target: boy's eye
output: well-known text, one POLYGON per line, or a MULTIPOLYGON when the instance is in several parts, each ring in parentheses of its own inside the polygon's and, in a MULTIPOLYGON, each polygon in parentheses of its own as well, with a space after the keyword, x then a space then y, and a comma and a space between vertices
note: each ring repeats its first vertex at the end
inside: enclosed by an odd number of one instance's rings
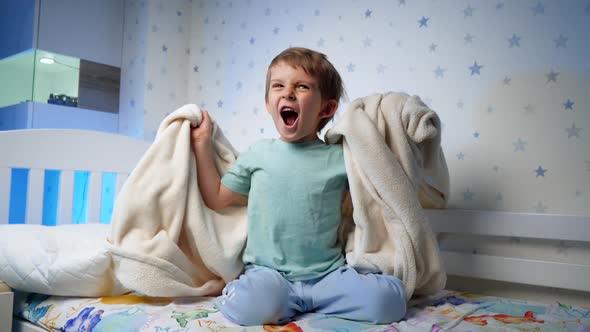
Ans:
POLYGON ((272 86, 273 88, 282 87, 283 85, 279 83, 276 83, 272 84, 272 86))
POLYGON ((303 84, 299 84, 297 87, 300 89, 309 89, 309 88, 308 86, 303 84))

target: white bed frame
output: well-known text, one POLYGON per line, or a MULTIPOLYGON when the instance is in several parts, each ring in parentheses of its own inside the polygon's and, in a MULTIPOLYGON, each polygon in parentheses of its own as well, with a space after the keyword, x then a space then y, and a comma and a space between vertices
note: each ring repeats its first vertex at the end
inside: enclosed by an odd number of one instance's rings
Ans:
MULTIPOLYGON (((117 193, 137 162, 149 146, 149 142, 125 136, 93 131, 52 129, 0 131, 0 224, 8 223, 11 175, 11 168, 29 168, 29 176, 26 215, 26 223, 40 223, 42 212, 44 169, 61 170, 58 214, 61 224, 66 223, 71 219, 74 170, 90 171, 88 214, 90 223, 99 220, 101 196, 101 173, 106 172, 117 173, 117 193)), ((440 247, 448 275, 511 283, 516 288, 526 285, 540 287, 532 292, 539 293, 538 289, 553 290, 557 289, 570 290, 587 300, 590 307, 590 258, 582 264, 562 261, 533 259, 459 251, 446 251, 440 247)), ((566 241, 590 244, 590 217, 465 210, 448 210, 426 210, 430 224, 439 237, 439 241, 443 241, 445 233, 472 236, 501 237, 566 241)), ((0 283, 0 331, 25 331, 44 331, 19 319, 12 320, 13 294, 10 289, 0 283)), ((544 298, 549 302, 554 298, 549 295, 544 298)))

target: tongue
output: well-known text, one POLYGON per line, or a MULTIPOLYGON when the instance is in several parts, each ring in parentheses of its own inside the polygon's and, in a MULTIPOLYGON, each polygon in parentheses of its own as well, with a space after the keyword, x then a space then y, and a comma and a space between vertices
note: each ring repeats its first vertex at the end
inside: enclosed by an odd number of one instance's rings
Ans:
POLYGON ((290 126, 294 124, 297 118, 297 114, 293 112, 287 112, 284 117, 286 125, 290 126))

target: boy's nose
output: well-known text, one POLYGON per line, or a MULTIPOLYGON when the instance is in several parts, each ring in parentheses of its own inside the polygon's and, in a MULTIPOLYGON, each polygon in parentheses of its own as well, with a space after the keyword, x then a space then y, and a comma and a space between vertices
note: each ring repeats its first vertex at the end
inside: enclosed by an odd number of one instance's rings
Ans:
POLYGON ((292 91, 288 91, 284 93, 282 97, 288 100, 295 100, 295 96, 293 92, 292 91))

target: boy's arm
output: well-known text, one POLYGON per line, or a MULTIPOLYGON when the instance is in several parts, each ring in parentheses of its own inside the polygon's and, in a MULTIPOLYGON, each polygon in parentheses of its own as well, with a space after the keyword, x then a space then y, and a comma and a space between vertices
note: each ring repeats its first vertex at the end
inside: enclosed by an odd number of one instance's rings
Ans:
POLYGON ((197 170, 197 178, 199 187, 203 200, 208 207, 213 210, 219 210, 231 205, 247 205, 247 197, 238 193, 232 191, 223 185, 220 180, 220 175, 214 163, 214 153, 211 136, 212 124, 207 112, 203 110, 203 119, 200 125, 192 130, 192 142, 193 150, 196 156, 197 170))

